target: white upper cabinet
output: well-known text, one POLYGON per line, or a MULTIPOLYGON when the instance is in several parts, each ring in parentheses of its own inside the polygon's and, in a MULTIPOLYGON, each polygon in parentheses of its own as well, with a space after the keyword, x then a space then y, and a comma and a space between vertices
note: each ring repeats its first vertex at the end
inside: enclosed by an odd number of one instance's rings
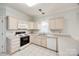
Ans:
POLYGON ((33 27, 34 23, 32 21, 28 21, 27 24, 28 25, 27 29, 33 29, 33 27))
POLYGON ((35 23, 34 21, 34 29, 40 29, 40 22, 36 21, 35 23))
POLYGON ((17 26, 18 21, 19 20, 14 17, 8 17, 8 29, 17 29, 18 25, 17 26))
POLYGON ((28 20, 24 20, 20 19, 18 21, 18 29, 27 29, 28 28, 27 21, 28 20))
POLYGON ((57 22, 53 19, 50 19, 49 22, 49 28, 51 29, 55 29, 55 22, 57 22))
POLYGON ((17 17, 8 16, 8 29, 13 29, 11 30, 16 29, 27 29, 28 27, 27 20, 23 19, 15 18, 17 17))
POLYGON ((55 26, 56 24, 56 29, 62 29, 63 31, 64 27, 64 18, 62 17, 60 17, 56 19, 56 23, 55 26))
POLYGON ((39 29, 39 22, 29 21, 27 22, 28 28, 29 29, 39 29))
POLYGON ((49 21, 49 28, 52 29, 56 29, 63 30, 64 26, 64 18, 62 17, 59 17, 51 19, 49 21))

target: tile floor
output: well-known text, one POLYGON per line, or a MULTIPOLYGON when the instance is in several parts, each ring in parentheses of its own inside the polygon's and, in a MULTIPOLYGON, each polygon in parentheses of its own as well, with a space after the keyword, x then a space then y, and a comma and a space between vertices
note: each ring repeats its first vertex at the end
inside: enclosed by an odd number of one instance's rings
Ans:
POLYGON ((56 52, 52 51, 42 47, 32 44, 30 45, 26 48, 20 51, 13 54, 12 56, 56 56, 56 52))

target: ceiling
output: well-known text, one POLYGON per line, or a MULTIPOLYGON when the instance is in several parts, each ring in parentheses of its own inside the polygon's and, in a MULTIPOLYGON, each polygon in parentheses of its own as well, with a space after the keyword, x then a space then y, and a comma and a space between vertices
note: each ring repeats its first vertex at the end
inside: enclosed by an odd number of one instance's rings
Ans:
POLYGON ((22 12, 31 16, 43 16, 52 14, 58 12, 65 10, 72 9, 70 8, 78 7, 78 4, 76 3, 40 3, 35 5, 31 7, 30 8, 27 4, 23 3, 6 3, 5 5, 15 8, 18 10, 20 10, 22 12), (43 13, 44 12, 46 13, 44 15, 40 13, 42 12, 38 11, 38 9, 42 9, 43 13))

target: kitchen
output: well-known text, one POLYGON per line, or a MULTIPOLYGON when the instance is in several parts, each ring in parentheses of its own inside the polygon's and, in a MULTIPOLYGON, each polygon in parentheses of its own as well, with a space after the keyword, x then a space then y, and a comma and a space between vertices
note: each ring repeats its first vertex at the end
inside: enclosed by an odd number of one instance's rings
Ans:
MULTIPOLYGON (((79 13, 78 9, 79 9, 78 5, 73 3, 67 4, 61 4, 45 3, 47 4, 43 3, 37 4, 37 5, 32 7, 32 8, 27 7, 26 5, 22 3, 18 4, 19 3, 11 4, 5 3, 7 4, 2 3, 4 4, 0 4, 0 15, 1 15, 0 17, 1 21, 0 21, 2 26, 1 29, 3 30, 1 30, 3 34, 2 37, 3 39, 1 44, 0 42, 0 48, 1 46, 0 51, 2 53, 6 53, 10 55, 18 55, 20 54, 16 54, 19 52, 23 50, 23 49, 27 49, 29 46, 33 46, 32 48, 36 49, 33 47, 35 46, 36 48, 38 45, 38 49, 40 46, 41 50, 43 48, 45 49, 43 49, 44 52, 43 53, 45 54, 40 54, 41 55, 48 55, 50 56, 50 53, 46 53, 46 54, 45 53, 47 51, 44 51, 46 49, 47 50, 48 50, 52 51, 55 55, 59 56, 63 55, 61 56, 68 55, 78 55, 79 53, 78 48, 79 50, 78 45, 79 45, 78 40, 79 39, 78 36, 78 19, 79 13), (29 15, 26 13, 28 13, 28 11, 33 14, 29 15), (57 6, 53 9, 51 9, 51 8, 53 6, 57 6), (44 6, 48 6, 49 7, 49 8, 48 8, 44 6), (52 11, 56 11, 54 12, 52 14, 52 11), (58 9, 58 10, 55 9, 59 8, 58 9), (32 11, 33 9, 33 13, 32 11), (73 27, 74 25, 74 29, 73 27), (22 7, 19 7, 20 6, 22 7), (49 6, 51 6, 51 7, 50 7, 49 6), (64 9, 61 9, 62 8, 64 9), (51 12, 48 12, 49 11, 51 12)), ((39 55, 39 53, 39 49, 38 52, 35 53, 35 55, 39 55)), ((30 51, 29 56, 31 53, 30 51)), ((20 55, 22 55, 21 52, 20 55)), ((25 55, 27 56, 26 53, 25 55)), ((52 53, 51 55, 53 55, 52 53)))

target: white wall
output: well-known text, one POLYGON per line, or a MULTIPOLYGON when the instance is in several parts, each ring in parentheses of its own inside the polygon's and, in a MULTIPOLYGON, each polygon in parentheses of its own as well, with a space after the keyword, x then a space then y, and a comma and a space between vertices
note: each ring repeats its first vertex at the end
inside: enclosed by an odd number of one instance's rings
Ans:
POLYGON ((78 20, 77 16, 78 18, 78 12, 74 11, 72 12, 67 12, 69 13, 65 14, 64 19, 65 17, 65 31, 63 32, 67 33, 73 37, 74 39, 79 40, 79 26, 78 22, 79 24, 78 20))
POLYGON ((6 42, 5 35, 6 30, 5 26, 5 22, 4 17, 5 19, 4 15, 5 17, 5 7, 1 7, 1 4, 0 7, 0 52, 4 52, 4 48, 5 50, 4 46, 5 40, 6 42), (3 19, 3 24, 2 22, 3 19), (3 36, 2 34, 3 32, 3 36))

